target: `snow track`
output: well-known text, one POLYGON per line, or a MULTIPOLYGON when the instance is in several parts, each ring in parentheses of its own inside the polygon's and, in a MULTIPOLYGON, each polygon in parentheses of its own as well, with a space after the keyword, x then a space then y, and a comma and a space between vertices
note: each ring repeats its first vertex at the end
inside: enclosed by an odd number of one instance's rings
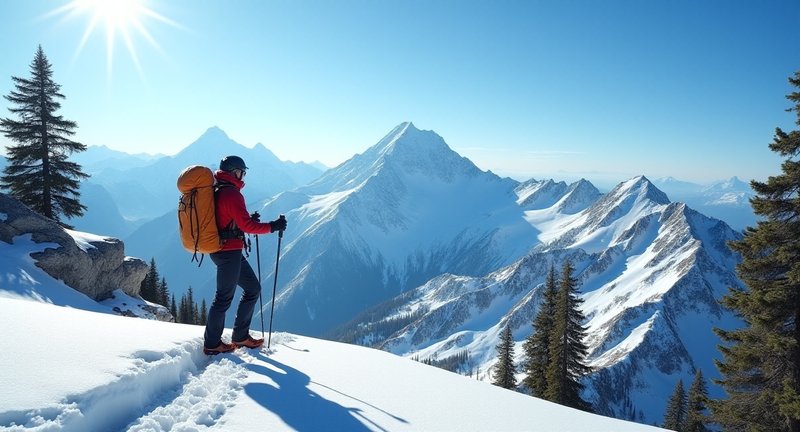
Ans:
POLYGON ((131 369, 113 381, 84 393, 70 396, 58 404, 26 411, 10 412, 0 412, 0 431, 108 431, 121 430, 140 431, 201 430, 214 426, 234 403, 241 392, 247 375, 246 363, 250 362, 252 355, 242 350, 210 358, 202 354, 202 339, 197 339, 185 343, 165 352, 139 351, 131 356, 131 369))

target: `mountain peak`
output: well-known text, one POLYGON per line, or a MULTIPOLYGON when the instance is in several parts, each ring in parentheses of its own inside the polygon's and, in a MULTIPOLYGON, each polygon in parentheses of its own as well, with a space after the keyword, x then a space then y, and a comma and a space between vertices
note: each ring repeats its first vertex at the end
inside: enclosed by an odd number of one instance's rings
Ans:
MULTIPOLYGON (((342 164, 329 170, 315 182, 304 189, 308 193, 339 191, 350 189, 381 173, 386 173, 390 176, 399 175, 421 175, 426 178, 439 179, 449 183, 456 178, 477 176, 484 173, 470 161, 452 150, 446 143, 443 138, 433 131, 418 129, 412 122, 403 122, 395 127, 377 143, 362 153, 356 155, 342 164)), ((498 177, 493 174, 486 174, 494 179, 498 177)))
POLYGON ((228 135, 220 128, 217 126, 212 126, 203 133, 199 139, 230 139, 228 135))
POLYGON ((732 188, 741 189, 749 189, 750 187, 748 183, 743 181, 736 176, 734 176, 727 180, 726 185, 728 185, 732 188))
POLYGON ((385 166, 390 165, 406 173, 416 173, 449 181, 461 175, 474 176, 480 171, 474 164, 450 148, 442 137, 432 130, 421 130, 417 128, 410 122, 405 122, 398 126, 378 144, 364 154, 372 153, 377 162, 374 166, 385 166))
POLYGON ((188 156, 194 159, 205 160, 211 155, 215 158, 220 158, 225 155, 239 153, 244 146, 234 141, 219 127, 214 126, 209 128, 195 141, 176 155, 181 157, 188 156))
POLYGON ((397 126, 375 145, 370 150, 375 149, 382 155, 393 151, 396 146, 401 145, 408 145, 408 143, 418 141, 420 134, 427 133, 441 139, 435 132, 429 131, 422 131, 417 128, 410 122, 403 122, 397 126))
POLYGON ((643 175, 640 175, 627 181, 623 182, 608 194, 611 195, 619 195, 636 194, 640 199, 644 198, 659 204, 668 204, 671 202, 665 193, 656 187, 648 178, 643 175))

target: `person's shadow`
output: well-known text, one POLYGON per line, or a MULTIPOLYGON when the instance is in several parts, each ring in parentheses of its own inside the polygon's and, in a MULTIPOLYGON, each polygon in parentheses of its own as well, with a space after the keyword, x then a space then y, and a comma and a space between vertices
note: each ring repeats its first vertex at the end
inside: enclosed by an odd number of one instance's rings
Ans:
MULTIPOLYGON (((346 407, 333 401, 326 399, 308 388, 311 381, 308 375, 265 356, 257 356, 275 368, 273 369, 258 365, 252 364, 247 365, 252 371, 270 378, 275 382, 277 386, 261 383, 252 383, 245 386, 245 393, 269 410, 277 415, 288 425, 296 431, 339 431, 356 432, 378 430, 386 430, 365 417, 360 408, 346 407), (375 428, 370 430, 358 417, 371 424, 375 428)), ((404 420, 394 417, 398 420, 404 420)))

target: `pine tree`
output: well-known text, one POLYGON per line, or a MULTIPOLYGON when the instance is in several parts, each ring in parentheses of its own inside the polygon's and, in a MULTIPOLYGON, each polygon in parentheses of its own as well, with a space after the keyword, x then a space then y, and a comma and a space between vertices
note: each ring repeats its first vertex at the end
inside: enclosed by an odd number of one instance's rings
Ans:
POLYGON ((73 121, 66 120, 55 112, 62 106, 57 99, 66 99, 59 91, 61 86, 52 80, 52 68, 40 45, 31 64, 31 79, 12 77, 16 88, 4 97, 14 105, 8 111, 18 116, 18 120, 7 118, 0 119, 0 132, 18 144, 7 147, 8 163, 0 180, 0 185, 9 191, 12 196, 42 215, 58 222, 63 226, 71 227, 61 220, 61 215, 69 218, 82 215, 87 208, 80 203, 79 181, 88 177, 77 163, 67 160, 71 153, 85 151, 86 145, 70 140, 78 125, 73 121))
MULTIPOLYGON (((781 166, 782 174, 770 177, 766 182, 751 181, 751 186, 757 195, 750 200, 754 212, 762 218, 755 227, 747 227, 742 240, 731 242, 731 248, 743 256, 736 273, 748 289, 731 288, 722 303, 743 318, 745 326, 734 330, 715 329, 725 343, 718 347, 724 358, 716 363, 723 376, 718 382, 726 391, 728 399, 711 402, 714 420, 726 429, 739 430, 800 431, 800 316, 800 177, 800 131, 796 130, 787 133, 777 127, 774 138, 769 148, 786 159, 781 166)), ((796 124, 800 125, 800 92, 796 91, 786 97, 795 105, 788 111, 794 111, 797 116, 796 124)), ((800 71, 788 80, 795 88, 800 89, 800 71)))
POLYGON ((686 422, 687 408, 687 398, 682 379, 677 383, 674 391, 668 402, 662 427, 673 431, 684 432, 684 427, 686 422))
POLYGON ((140 286, 140 295, 143 299, 153 303, 160 303, 160 298, 158 290, 158 284, 159 276, 154 258, 151 258, 150 267, 140 286))
POLYGON ((495 365, 493 375, 493 384, 508 389, 515 389, 517 385, 515 375, 516 369, 513 361, 514 355, 514 342, 510 328, 507 324, 501 335, 501 341, 496 347, 498 357, 498 361, 495 365))
POLYGON ((196 324, 197 318, 196 320, 197 314, 197 308, 196 304, 194 300, 193 290, 191 286, 190 286, 186 293, 187 299, 186 301, 187 315, 186 323, 191 324, 196 324))
POLYGON ((709 430, 706 426, 708 419, 705 413, 708 401, 708 393, 706 383, 701 371, 698 369, 688 393, 688 399, 686 423, 684 428, 684 432, 708 432, 709 430))
POLYGON ((170 298, 168 286, 166 281, 163 276, 160 283, 158 286, 158 294, 159 301, 157 302, 165 307, 169 305, 169 298, 170 298))
POLYGON ((196 301, 193 301, 192 306, 192 316, 193 324, 197 325, 201 324, 201 320, 200 315, 198 304, 196 301))
POLYGON ((205 298, 202 299, 200 314, 200 320, 199 324, 202 325, 206 325, 207 323, 207 315, 208 313, 207 306, 205 298))
POLYGON ((188 302, 188 298, 185 292, 181 297, 179 308, 179 323, 191 324, 190 317, 190 308, 188 302))
MULTIPOLYGON (((187 291, 181 298, 179 307, 177 312, 176 321, 177 322, 188 324, 204 324, 202 317, 197 304, 194 299, 193 288, 190 286, 187 291)), ((174 296, 173 298, 173 308, 174 306, 174 296)))
POLYGON ((533 322, 533 332, 526 340, 523 346, 526 356, 525 370, 526 374, 523 383, 532 390, 533 395, 542 398, 546 397, 547 387, 547 369, 550 362, 550 341, 553 330, 557 291, 557 278, 554 266, 552 266, 546 280, 539 309, 533 322))
POLYGON ((173 294, 172 293, 170 307, 170 312, 172 315, 176 323, 180 322, 179 319, 178 310, 176 302, 175 295, 173 294))
POLYGON ((574 270, 570 262, 566 261, 563 266, 560 287, 557 295, 552 336, 550 342, 550 351, 551 361, 547 371, 547 380, 548 386, 545 399, 564 405, 588 411, 592 410, 591 406, 581 398, 580 394, 584 387, 580 380, 592 370, 585 363, 588 349, 585 344, 586 329, 582 324, 585 318, 580 308, 583 301, 578 294, 577 282, 572 276, 574 270))

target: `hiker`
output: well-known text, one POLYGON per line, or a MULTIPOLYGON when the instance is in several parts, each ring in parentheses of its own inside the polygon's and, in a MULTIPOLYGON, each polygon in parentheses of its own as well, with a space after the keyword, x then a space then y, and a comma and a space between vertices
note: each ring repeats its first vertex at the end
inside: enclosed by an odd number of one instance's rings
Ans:
POLYGON ((261 285, 252 268, 243 255, 245 244, 245 233, 264 234, 286 230, 286 219, 282 218, 266 223, 260 223, 258 213, 249 214, 241 190, 244 186, 244 179, 248 168, 241 157, 235 156, 227 156, 221 160, 219 169, 215 174, 215 203, 217 227, 223 243, 220 251, 209 254, 217 269, 217 280, 216 293, 208 314, 204 338, 204 354, 211 355, 232 351, 238 347, 257 348, 263 345, 264 339, 255 339, 250 335, 249 330, 256 302, 259 297, 261 285), (221 336, 225 326, 225 314, 231 305, 236 289, 237 284, 243 288, 243 293, 237 310, 230 344, 223 342, 221 336))

